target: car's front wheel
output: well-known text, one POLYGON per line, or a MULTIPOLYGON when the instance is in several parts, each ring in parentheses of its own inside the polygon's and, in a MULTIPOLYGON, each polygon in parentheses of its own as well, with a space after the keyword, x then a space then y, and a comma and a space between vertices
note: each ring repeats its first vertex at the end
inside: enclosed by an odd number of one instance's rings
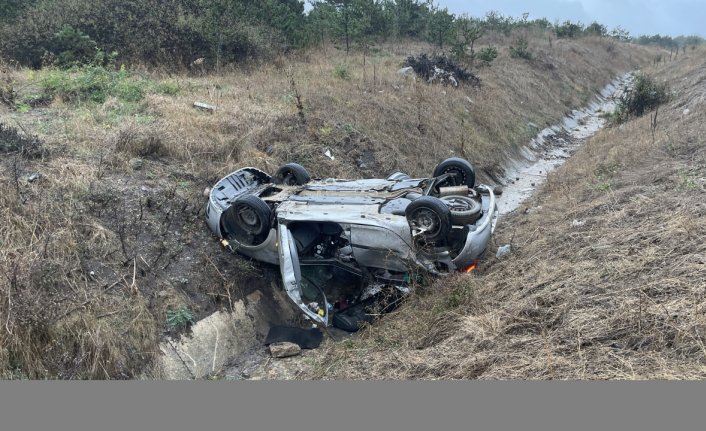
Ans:
POLYGON ((434 244, 444 241, 447 237, 450 231, 452 223, 450 209, 444 202, 437 198, 430 196, 423 196, 411 202, 407 207, 405 211, 405 215, 411 227, 413 236, 420 239, 427 244, 434 244))
POLYGON ((433 176, 436 177, 446 174, 452 174, 438 186, 440 187, 467 186, 472 189, 475 184, 475 172, 471 164, 467 160, 456 157, 443 160, 433 171, 433 176))

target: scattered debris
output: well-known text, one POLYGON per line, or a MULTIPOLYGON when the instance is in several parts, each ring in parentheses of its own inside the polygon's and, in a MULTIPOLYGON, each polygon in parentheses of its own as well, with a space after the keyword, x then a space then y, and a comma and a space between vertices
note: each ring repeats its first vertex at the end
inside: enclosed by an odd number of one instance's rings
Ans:
POLYGON ((295 343, 289 342, 279 342, 277 343, 270 344, 269 348, 271 356, 275 358, 282 358, 294 356, 301 354, 301 347, 295 343))
POLYGON ((26 181, 28 183, 32 183, 40 179, 41 178, 41 174, 38 172, 36 172, 25 176, 23 176, 22 180, 26 181))
POLYGON ((683 116, 685 116, 689 115, 690 111, 688 108, 687 108, 683 110, 683 116))
POLYGON ((411 66, 407 66, 400 69, 399 69, 397 73, 402 76, 409 77, 413 77, 415 74, 414 70, 411 66))
POLYGON ((208 103, 198 102, 194 102, 193 106, 196 108, 207 111, 213 113, 216 109, 216 107, 212 105, 206 104, 208 103))
POLYGON ((140 170, 143 168, 144 164, 143 160, 139 158, 131 158, 128 163, 133 170, 140 170))
POLYGON ((335 160, 335 158, 332 154, 331 150, 329 149, 328 148, 324 154, 330 159, 333 160, 335 160))
POLYGON ((496 255, 497 258, 502 258, 510 254, 511 250, 511 246, 509 243, 498 248, 496 255))
POLYGON ((582 220, 574 219, 571 224, 572 224, 573 227, 580 227, 586 224, 585 220, 582 220))
POLYGON ((204 193, 202 193, 204 197, 208 197, 210 195, 211 189, 210 187, 206 187, 203 192, 204 193))
POLYGON ((405 70, 411 67, 416 75, 426 80, 430 83, 435 82, 439 82, 445 85, 450 84, 454 86, 458 86, 459 82, 464 82, 469 84, 474 87, 480 87, 480 79, 466 69, 457 64, 454 60, 442 55, 435 55, 430 58, 424 52, 416 57, 412 56, 408 57, 405 63, 405 70))

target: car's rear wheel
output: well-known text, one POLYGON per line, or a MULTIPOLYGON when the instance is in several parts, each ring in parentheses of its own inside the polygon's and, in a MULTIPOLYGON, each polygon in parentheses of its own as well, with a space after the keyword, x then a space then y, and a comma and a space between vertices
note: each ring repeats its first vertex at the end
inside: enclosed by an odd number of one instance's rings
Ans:
POLYGON ((253 195, 246 195, 236 199, 230 208, 223 214, 223 226, 226 232, 232 236, 238 241, 248 245, 257 245, 265 239, 271 227, 271 223, 272 211, 268 205, 258 197, 253 195))
POLYGON ((413 235, 428 244, 434 244, 444 241, 447 237, 450 231, 452 223, 450 209, 444 202, 437 198, 429 196, 423 196, 411 202, 405 210, 405 214, 412 230, 413 235))
POLYGON ((471 198, 464 196, 456 196, 452 195, 439 198, 449 207, 450 211, 452 224, 457 226, 461 226, 474 223, 482 216, 482 207, 481 203, 471 198))
POLYGON ((303 185, 307 183, 311 180, 311 177, 307 170, 302 166, 296 163, 287 163, 285 166, 280 167, 273 178, 273 182, 276 184, 280 184, 292 186, 297 185, 303 185))
POLYGON ((433 171, 433 177, 437 177, 446 174, 453 174, 448 178, 436 186, 443 187, 468 186, 469 188, 473 188, 475 184, 475 172, 472 166, 467 160, 456 157, 443 160, 433 171))

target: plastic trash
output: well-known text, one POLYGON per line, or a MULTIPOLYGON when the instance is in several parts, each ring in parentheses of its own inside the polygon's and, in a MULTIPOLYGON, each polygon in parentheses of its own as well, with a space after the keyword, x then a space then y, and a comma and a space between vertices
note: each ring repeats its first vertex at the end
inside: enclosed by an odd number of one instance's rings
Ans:
POLYGON ((497 258, 501 258, 507 256, 511 251, 511 246, 512 245, 508 244, 502 246, 498 248, 496 255, 497 258))

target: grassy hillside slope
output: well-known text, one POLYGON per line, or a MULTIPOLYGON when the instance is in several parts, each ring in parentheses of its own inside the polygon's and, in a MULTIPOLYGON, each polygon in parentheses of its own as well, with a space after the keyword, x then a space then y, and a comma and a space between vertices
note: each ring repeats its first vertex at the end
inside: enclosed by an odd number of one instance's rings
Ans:
POLYGON ((551 173, 544 188, 518 211, 500 222, 495 245, 512 243, 513 253, 500 261, 492 256, 477 273, 438 282, 381 323, 363 333, 356 341, 329 345, 300 365, 300 378, 484 379, 701 379, 706 377, 706 299, 706 86, 705 50, 697 50, 673 62, 646 69, 658 80, 668 82, 674 93, 672 101, 659 108, 653 135, 650 114, 602 131, 556 172, 551 173))
POLYGON ((406 55, 430 49, 423 45, 383 46, 372 56, 346 55, 329 46, 326 52, 305 52, 256 69, 235 71, 219 76, 201 76, 197 67, 191 76, 161 76, 148 71, 86 69, 70 72, 55 70, 27 71, 3 65, 1 80, 16 91, 14 110, 0 104, 0 123, 20 129, 21 136, 37 135, 38 140, 3 147, 0 174, 5 190, 0 199, 0 377, 129 378, 141 375, 158 355, 157 342, 164 334, 182 331, 189 321, 230 306, 232 300, 255 288, 270 270, 222 252, 203 223, 204 189, 237 167, 256 166, 271 172, 287 161, 299 161, 316 176, 371 177, 402 170, 414 175, 428 175, 437 162, 453 154, 470 158, 485 181, 497 171, 499 163, 541 128, 581 104, 616 75, 651 61, 650 49, 599 39, 556 40, 551 43, 544 37, 530 37, 533 62, 508 56, 509 38, 491 35, 487 41, 499 46, 501 55, 490 67, 479 70, 482 89, 442 87, 400 77, 396 73, 406 55), (193 101, 209 102, 218 108, 212 114, 192 108, 193 101), (298 112, 297 93, 302 103, 303 122, 298 112), (330 148, 336 160, 323 155, 330 148))

